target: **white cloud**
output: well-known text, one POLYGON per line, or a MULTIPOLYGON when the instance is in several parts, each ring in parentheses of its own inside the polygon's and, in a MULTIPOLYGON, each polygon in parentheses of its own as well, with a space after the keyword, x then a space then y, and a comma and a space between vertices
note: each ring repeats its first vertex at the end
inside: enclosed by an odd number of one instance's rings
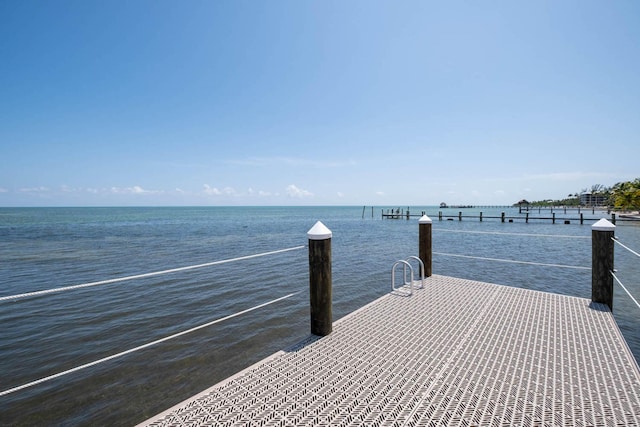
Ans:
POLYGON ((381 191, 377 191, 375 194, 379 196, 384 196, 385 194, 385 193, 381 191))
POLYGON ((345 194, 344 196, 344 193, 340 192, 337 192, 337 197, 342 198, 344 198, 345 194))
POLYGON ((160 193, 163 191, 147 190, 141 187, 136 185, 137 186, 123 188, 117 187, 111 187, 110 192, 114 194, 155 194, 160 193))
POLYGON ((294 198, 301 198, 306 197, 313 196, 313 194, 307 190, 301 189, 292 184, 288 186, 287 187, 285 191, 287 195, 288 196, 294 198))
POLYGON ((38 187, 36 187, 22 188, 17 191, 21 192, 28 193, 48 192, 49 190, 49 188, 42 186, 38 187))
POLYGON ((229 196, 233 196, 237 195, 237 193, 235 189, 231 187, 225 187, 221 189, 220 189, 216 187, 212 187, 208 184, 204 184, 204 188, 203 192, 207 195, 218 196, 226 195, 229 196))
POLYGON ((10 190, 4 188, 0 187, 0 193, 6 193, 10 190))
POLYGON ((208 195, 221 195, 222 193, 218 188, 209 186, 208 184, 204 184, 204 188, 203 192, 208 195))

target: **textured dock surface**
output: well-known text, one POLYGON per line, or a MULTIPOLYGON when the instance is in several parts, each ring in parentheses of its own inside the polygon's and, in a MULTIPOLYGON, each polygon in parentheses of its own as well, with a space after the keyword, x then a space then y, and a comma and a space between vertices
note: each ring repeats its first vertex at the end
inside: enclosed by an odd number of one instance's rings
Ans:
POLYGON ((332 334, 323 338, 312 337, 287 351, 279 352, 144 423, 153 426, 244 425, 279 426, 317 425, 415 426, 424 425, 498 426, 515 425, 538 426, 640 426, 640 371, 607 307, 581 298, 570 297, 436 275, 427 279, 425 289, 416 290, 411 297, 389 294, 336 322, 332 334))

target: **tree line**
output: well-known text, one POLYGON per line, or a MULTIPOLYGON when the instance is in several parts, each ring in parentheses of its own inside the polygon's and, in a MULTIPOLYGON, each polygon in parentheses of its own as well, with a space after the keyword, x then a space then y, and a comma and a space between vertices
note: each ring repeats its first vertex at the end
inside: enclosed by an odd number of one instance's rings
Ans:
POLYGON ((535 201, 528 204, 535 206, 576 206, 593 205, 609 207, 618 210, 640 210, 640 177, 632 181, 619 182, 610 187, 599 184, 592 185, 590 189, 584 189, 574 194, 569 194, 565 199, 553 200, 535 201))

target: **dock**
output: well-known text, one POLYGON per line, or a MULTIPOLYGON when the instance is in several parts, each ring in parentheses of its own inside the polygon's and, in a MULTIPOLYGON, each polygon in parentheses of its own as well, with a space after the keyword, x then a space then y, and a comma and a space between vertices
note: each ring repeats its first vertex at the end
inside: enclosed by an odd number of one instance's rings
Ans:
MULTIPOLYGON (((556 216, 556 212, 551 209, 550 216, 532 216, 529 211, 521 211, 516 215, 506 215, 504 211, 498 216, 494 215, 484 215, 482 211, 478 213, 466 214, 461 210, 454 214, 447 214, 442 211, 438 211, 436 215, 439 221, 448 220, 448 221, 473 219, 481 221, 485 220, 499 220, 503 223, 523 222, 528 223, 531 221, 550 221, 553 225, 557 222, 562 222, 565 224, 578 224, 582 225, 586 222, 593 221, 594 218, 589 218, 584 216, 584 212, 578 212, 578 216, 556 216)), ((408 210, 401 209, 392 209, 386 211, 382 210, 381 219, 404 219, 408 220, 420 218, 426 214, 426 211, 422 211, 418 214, 412 213, 408 210)), ((636 221, 640 220, 640 215, 620 215, 617 217, 615 212, 609 212, 610 220, 615 226, 616 222, 632 221, 636 221)), ((562 215, 562 209, 558 212, 562 215)), ((452 210, 447 211, 452 213, 452 210)), ((566 208, 564 212, 566 215, 566 208)))
POLYGON ((277 353, 178 405, 140 424, 146 426, 183 426, 226 425, 295 426, 301 425, 350 426, 418 425, 489 426, 507 425, 640 426, 640 371, 607 305, 586 299, 444 276, 433 275, 425 279, 425 288, 414 290, 412 295, 392 292, 333 323, 333 332, 323 337, 311 335, 301 343, 277 353))

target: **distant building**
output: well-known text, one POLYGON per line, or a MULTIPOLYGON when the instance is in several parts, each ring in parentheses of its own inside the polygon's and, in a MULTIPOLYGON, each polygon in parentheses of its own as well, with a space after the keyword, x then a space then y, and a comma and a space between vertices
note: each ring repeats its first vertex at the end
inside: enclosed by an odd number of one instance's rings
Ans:
POLYGON ((605 205, 606 201, 606 196, 602 194, 584 193, 580 195, 580 205, 585 206, 600 206, 605 205))

